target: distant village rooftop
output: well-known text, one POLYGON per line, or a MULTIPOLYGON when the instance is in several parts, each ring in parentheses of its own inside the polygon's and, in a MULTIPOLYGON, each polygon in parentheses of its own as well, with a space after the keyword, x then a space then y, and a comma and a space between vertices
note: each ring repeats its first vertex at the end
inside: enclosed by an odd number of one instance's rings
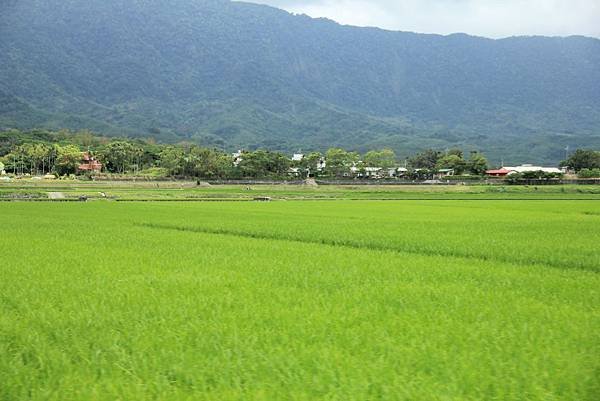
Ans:
POLYGON ((103 165, 95 158, 88 152, 84 152, 82 155, 82 161, 78 167, 78 171, 91 172, 101 172, 103 165))
POLYGON ((530 172, 535 172, 554 173, 559 174, 564 172, 560 169, 555 167, 548 167, 536 166, 532 164, 524 164, 514 167, 503 167, 499 169, 495 169, 487 170, 486 173, 488 176, 497 177, 502 177, 510 175, 515 174, 530 172))

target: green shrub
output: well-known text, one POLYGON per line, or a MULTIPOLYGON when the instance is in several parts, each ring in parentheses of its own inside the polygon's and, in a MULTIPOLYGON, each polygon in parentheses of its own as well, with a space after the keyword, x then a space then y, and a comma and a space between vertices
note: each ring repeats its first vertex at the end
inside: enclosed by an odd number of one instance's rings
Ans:
POLYGON ((166 177, 170 174, 169 173, 168 169, 160 167, 153 167, 140 171, 139 174, 140 176, 156 178, 161 178, 166 177))
POLYGON ((600 178, 600 168, 596 168, 594 169, 584 169, 579 172, 578 175, 579 178, 600 178))

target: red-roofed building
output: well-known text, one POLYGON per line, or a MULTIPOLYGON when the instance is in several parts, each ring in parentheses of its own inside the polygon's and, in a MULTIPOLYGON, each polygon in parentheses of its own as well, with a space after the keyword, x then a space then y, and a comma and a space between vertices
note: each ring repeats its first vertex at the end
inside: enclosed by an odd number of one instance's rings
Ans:
POLYGON ((504 168, 500 168, 502 169, 492 170, 488 170, 486 171, 486 175, 494 177, 504 177, 508 175, 508 174, 512 171, 504 168))
POLYGON ((82 156, 82 163, 78 167, 79 172, 100 172, 102 169, 102 164, 88 152, 84 152, 82 156))

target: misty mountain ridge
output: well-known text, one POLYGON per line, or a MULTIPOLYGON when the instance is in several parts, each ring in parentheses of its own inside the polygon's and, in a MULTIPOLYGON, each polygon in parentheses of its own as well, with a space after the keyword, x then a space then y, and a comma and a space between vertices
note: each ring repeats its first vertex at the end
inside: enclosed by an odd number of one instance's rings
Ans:
POLYGON ((291 14, 268 6, 222 0, 126 0, 91 2, 80 0, 10 0, 0 8, 0 89, 0 127, 89 129, 111 135, 145 136, 172 142, 187 140, 229 149, 261 147, 284 151, 322 149, 335 146, 361 151, 389 146, 402 156, 427 147, 481 149, 493 158, 516 162, 556 162, 564 156, 564 147, 600 147, 600 40, 586 37, 518 37, 490 39, 460 34, 442 36, 339 25, 331 20, 291 14))

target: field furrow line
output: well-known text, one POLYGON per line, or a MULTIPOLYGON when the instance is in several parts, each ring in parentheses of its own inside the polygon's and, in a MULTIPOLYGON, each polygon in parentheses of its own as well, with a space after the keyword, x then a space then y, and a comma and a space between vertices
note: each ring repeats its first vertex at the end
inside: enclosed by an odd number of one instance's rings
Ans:
POLYGON ((579 269, 598 273, 600 266, 581 263, 574 263, 568 264, 554 261, 532 260, 522 260, 496 256, 476 255, 463 252, 450 252, 439 249, 435 253, 423 248, 409 247, 403 247, 399 245, 389 245, 378 243, 363 243, 345 239, 334 239, 318 238, 312 239, 288 235, 272 234, 261 232, 254 232, 217 228, 150 223, 139 223, 135 226, 160 230, 168 230, 192 233, 221 235, 264 240, 294 242, 299 243, 365 250, 382 251, 411 254, 423 256, 459 258, 482 261, 495 261, 520 266, 538 265, 563 269, 579 269))

